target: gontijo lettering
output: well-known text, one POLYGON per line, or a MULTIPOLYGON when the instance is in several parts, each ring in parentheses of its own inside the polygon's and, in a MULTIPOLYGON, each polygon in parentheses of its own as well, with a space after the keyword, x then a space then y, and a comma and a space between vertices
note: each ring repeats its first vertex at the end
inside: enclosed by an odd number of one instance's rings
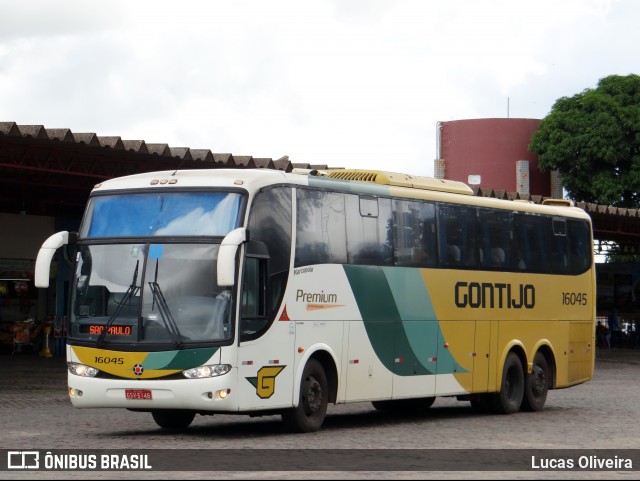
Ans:
POLYGON ((456 306, 460 308, 477 308, 520 309, 522 308, 531 309, 535 307, 535 287, 531 284, 522 284, 514 285, 503 283, 490 283, 468 282, 460 281, 455 284, 454 291, 454 297, 456 306))

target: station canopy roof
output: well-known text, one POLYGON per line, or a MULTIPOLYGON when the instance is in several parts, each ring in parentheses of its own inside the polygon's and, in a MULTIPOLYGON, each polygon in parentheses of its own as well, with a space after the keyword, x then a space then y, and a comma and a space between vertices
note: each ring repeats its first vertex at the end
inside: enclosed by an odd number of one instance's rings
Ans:
MULTIPOLYGON (((291 162, 287 156, 277 159, 213 152, 207 149, 194 149, 187 147, 172 147, 167 144, 147 143, 143 140, 126 140, 116 136, 100 136, 95 133, 76 133, 67 128, 46 128, 41 125, 19 125, 14 122, 0 122, 0 212, 78 218, 82 215, 89 193, 95 184, 110 178, 150 171, 176 169, 241 168, 268 168, 290 172, 293 168, 327 169, 331 166, 291 162)), ((628 252, 640 253, 640 210, 626 209, 594 204, 576 203, 590 215, 593 221, 595 239, 601 244, 617 243, 628 252)), ((539 203, 543 200, 542 196, 520 194, 499 190, 475 188, 475 195, 512 200, 521 199, 539 203)))

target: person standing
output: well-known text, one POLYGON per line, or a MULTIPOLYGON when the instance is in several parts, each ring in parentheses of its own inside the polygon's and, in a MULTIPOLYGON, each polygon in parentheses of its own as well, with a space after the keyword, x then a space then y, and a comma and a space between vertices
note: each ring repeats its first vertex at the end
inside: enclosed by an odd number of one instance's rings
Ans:
POLYGON ((596 346, 600 348, 610 347, 609 344, 607 327, 598 319, 596 329, 596 346))
POLYGON ((611 338, 611 348, 622 348, 622 335, 620 325, 619 323, 618 312, 615 308, 608 318, 608 325, 611 338))

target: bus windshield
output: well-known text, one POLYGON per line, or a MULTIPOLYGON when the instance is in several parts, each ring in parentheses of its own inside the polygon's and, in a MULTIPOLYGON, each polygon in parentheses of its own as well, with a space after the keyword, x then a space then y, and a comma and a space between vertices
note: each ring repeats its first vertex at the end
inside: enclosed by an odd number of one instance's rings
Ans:
POLYGON ((187 236, 224 236, 238 226, 240 216, 241 194, 228 192, 149 192, 136 194, 115 194, 94 196, 90 199, 83 224, 80 231, 80 237, 86 238, 107 237, 187 236))
POLYGON ((231 339, 231 293, 215 284, 218 244, 169 244, 128 244, 79 246, 73 294, 69 338, 97 343, 100 348, 102 342, 135 344, 140 342, 170 344, 178 348, 193 342, 221 342, 231 339))

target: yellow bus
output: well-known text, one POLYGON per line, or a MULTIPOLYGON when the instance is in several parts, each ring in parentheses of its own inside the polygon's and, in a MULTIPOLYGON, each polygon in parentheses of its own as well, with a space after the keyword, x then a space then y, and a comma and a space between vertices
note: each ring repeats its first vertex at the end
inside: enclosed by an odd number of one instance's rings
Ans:
POLYGON ((235 170, 214 169, 146 173, 104 181, 93 189, 78 233, 61 232, 46 240, 36 261, 36 286, 48 287, 50 262, 58 248, 72 243, 77 250, 71 291, 67 346, 69 397, 76 408, 119 407, 152 414, 157 425, 169 429, 186 429, 197 414, 234 413, 257 415, 279 414, 293 431, 308 432, 321 429, 329 403, 370 402, 378 410, 418 410, 428 408, 438 396, 455 397, 481 410, 502 413, 543 409, 549 389, 564 388, 590 380, 594 369, 595 289, 591 223, 588 214, 563 200, 542 205, 477 197, 466 184, 388 172, 353 170, 295 170, 290 173, 260 169, 235 170))

